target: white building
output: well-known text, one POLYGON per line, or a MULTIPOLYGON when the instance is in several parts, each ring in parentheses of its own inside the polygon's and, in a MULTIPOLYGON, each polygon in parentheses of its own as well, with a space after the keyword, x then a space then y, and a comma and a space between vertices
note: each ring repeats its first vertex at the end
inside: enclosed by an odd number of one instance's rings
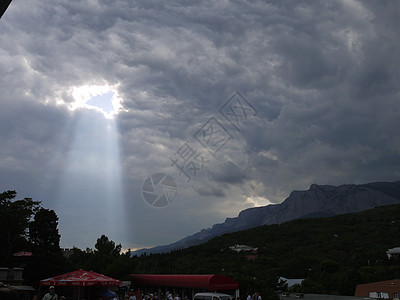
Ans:
POLYGON ((238 252, 245 251, 256 251, 257 249, 258 248, 254 248, 246 245, 241 245, 235 244, 237 245, 231 246, 229 248, 230 250, 238 252))

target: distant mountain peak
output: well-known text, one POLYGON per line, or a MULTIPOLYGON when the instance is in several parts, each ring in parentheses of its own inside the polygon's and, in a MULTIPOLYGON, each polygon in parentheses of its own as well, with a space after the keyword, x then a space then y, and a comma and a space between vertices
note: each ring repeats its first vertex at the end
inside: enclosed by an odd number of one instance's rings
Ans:
POLYGON ((225 223, 214 224, 211 228, 203 229, 199 232, 189 236, 169 245, 159 246, 148 249, 141 249, 133 252, 132 255, 140 255, 144 253, 162 253, 191 246, 200 244, 222 234, 239 231, 263 225, 278 224, 295 219, 301 218, 320 217, 326 217, 357 212, 380 206, 395 204, 400 204, 400 181, 393 182, 375 182, 357 185, 355 184, 347 184, 338 186, 311 184, 309 190, 297 191, 292 191, 289 196, 281 204, 271 204, 266 206, 249 208, 242 211, 234 218, 226 218, 225 223))

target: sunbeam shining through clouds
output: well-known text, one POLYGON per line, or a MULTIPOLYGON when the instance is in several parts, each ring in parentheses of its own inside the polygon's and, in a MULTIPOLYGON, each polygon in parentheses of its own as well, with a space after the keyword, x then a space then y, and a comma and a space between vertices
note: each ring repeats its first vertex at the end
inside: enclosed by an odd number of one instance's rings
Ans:
MULTIPOLYGON (((82 104, 73 111, 74 121, 69 128, 74 136, 66 159, 67 163, 64 172, 59 195, 57 199, 60 207, 60 225, 68 232, 61 232, 66 237, 78 234, 83 238, 89 235, 97 236, 106 233, 110 236, 119 236, 122 232, 121 228, 125 228, 123 213, 123 192, 121 178, 120 158, 118 140, 118 133, 115 120, 109 117, 115 109, 111 102, 113 91, 96 90, 85 89, 81 91, 80 97, 77 102, 82 104), (94 223, 92 218, 82 219, 82 214, 89 216, 95 212, 97 215, 94 223), (85 99, 89 95, 93 96, 89 99, 85 99), (86 102, 78 102, 84 98, 86 102)), ((67 244, 74 244, 73 240, 63 240, 67 244)), ((76 92, 75 96, 80 94, 76 92)))

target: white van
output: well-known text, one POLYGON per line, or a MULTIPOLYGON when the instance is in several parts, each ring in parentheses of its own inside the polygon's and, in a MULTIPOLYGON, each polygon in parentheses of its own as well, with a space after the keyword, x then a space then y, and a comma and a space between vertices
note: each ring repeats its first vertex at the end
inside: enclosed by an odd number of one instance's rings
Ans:
POLYGON ((217 293, 196 293, 193 299, 194 300, 232 300, 233 298, 233 296, 227 294, 217 293))

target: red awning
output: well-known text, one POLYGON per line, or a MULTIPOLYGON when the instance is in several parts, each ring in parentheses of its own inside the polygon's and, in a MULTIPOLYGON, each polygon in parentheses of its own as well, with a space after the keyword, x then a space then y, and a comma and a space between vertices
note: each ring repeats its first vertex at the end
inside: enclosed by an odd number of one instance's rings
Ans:
POLYGON ((29 257, 34 255, 30 252, 26 251, 20 251, 12 254, 14 255, 12 256, 19 257, 29 257))
POLYGON ((45 286, 92 286, 96 285, 109 286, 118 286, 122 284, 122 282, 118 280, 109 277, 95 272, 90 271, 90 272, 83 270, 80 270, 72 272, 46 279, 40 281, 40 285, 45 286))
POLYGON ((223 290, 235 290, 239 288, 239 284, 233 279, 229 277, 222 275, 157 275, 135 274, 131 274, 134 283, 141 285, 157 286, 178 287, 194 288, 205 289, 212 291, 223 290))

